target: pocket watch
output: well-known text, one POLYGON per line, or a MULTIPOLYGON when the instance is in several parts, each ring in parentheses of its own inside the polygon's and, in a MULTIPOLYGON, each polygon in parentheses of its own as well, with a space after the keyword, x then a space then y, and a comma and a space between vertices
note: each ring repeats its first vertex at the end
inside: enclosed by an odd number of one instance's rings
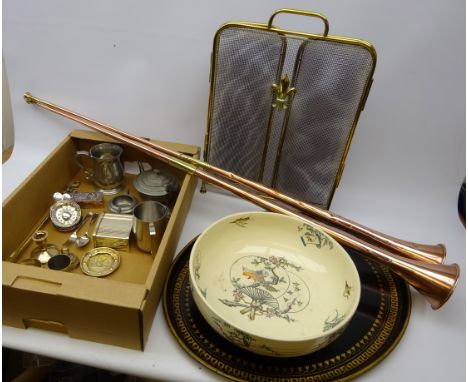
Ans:
POLYGON ((56 201, 50 208, 50 218, 52 223, 57 230, 62 231, 71 231, 77 226, 80 221, 81 217, 81 209, 79 205, 70 198, 70 195, 64 194, 61 199, 56 201))

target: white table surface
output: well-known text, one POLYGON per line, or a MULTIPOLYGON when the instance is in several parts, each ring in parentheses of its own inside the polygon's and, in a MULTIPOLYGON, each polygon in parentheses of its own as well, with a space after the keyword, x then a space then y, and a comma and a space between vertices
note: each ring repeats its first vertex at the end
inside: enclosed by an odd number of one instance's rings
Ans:
MULTIPOLYGON (((459 381, 465 379, 466 297, 466 249, 465 230, 457 216, 458 189, 466 172, 465 101, 465 1, 443 2, 439 0, 395 1, 361 0, 346 2, 335 0, 313 4, 305 0, 289 1, 270 0, 223 2, 213 0, 187 1, 101 1, 59 2, 55 0, 5 0, 3 4, 3 52, 8 73, 15 125, 16 143, 12 157, 2 168, 3 200, 77 124, 25 104, 21 95, 27 90, 38 96, 137 135, 183 143, 202 144, 206 120, 209 62, 212 38, 217 28, 226 21, 239 20, 265 22, 274 10, 285 6, 322 12, 329 17, 331 34, 359 37, 372 42, 376 47, 378 59, 372 90, 352 143, 343 177, 332 204, 332 210, 353 220, 391 235, 420 243, 446 243, 448 254, 447 262, 458 262, 462 275, 454 295, 442 309, 434 312, 421 296, 412 290, 412 312, 407 331, 394 351, 379 365, 359 377, 363 381, 459 381)), ((21 330, 3 326, 2 336, 3 346, 139 376, 168 381, 215 381, 224 379, 203 367, 186 354, 169 332, 160 304, 144 352, 136 351, 68 338, 64 335, 35 329, 21 330)), ((197 190, 178 245, 179 250, 213 221, 233 212, 257 209, 245 201, 211 192, 201 195, 197 190)), ((285 24, 304 31, 316 30, 322 26, 307 19, 286 19, 285 24)))

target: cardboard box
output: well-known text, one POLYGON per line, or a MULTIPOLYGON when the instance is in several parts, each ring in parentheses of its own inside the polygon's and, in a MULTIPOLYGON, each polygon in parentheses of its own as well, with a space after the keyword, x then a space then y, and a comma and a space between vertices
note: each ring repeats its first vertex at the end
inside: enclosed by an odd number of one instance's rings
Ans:
MULTIPOLYGON (((101 278, 87 276, 78 268, 70 272, 57 271, 10 262, 14 256, 16 261, 29 257, 35 244, 27 240, 36 229, 43 228, 49 233, 48 242, 60 247, 70 234, 56 231, 47 218, 53 192, 62 191, 73 179, 81 182, 79 191, 94 191, 93 185, 85 179, 75 162, 74 155, 77 150, 86 150, 100 142, 116 142, 102 134, 76 130, 71 133, 3 203, 3 238, 2 242, 3 274, 2 282, 3 302, 3 324, 24 329, 32 327, 63 332, 71 337, 135 349, 143 350, 148 336, 167 273, 173 258, 183 224, 189 210, 197 179, 127 146, 123 146, 122 162, 140 160, 149 162, 155 167, 171 171, 181 182, 180 191, 157 254, 153 256, 142 252, 132 243, 129 252, 121 252, 121 263, 119 268, 109 276, 101 278)), ((198 158, 200 149, 194 146, 162 142, 157 143, 198 158)), ((91 242, 86 248, 69 247, 71 251, 81 259, 93 246, 91 242)), ((133 176, 126 174, 126 190, 134 196, 140 197, 133 187, 133 176)), ((106 204, 110 197, 106 196, 106 204)))

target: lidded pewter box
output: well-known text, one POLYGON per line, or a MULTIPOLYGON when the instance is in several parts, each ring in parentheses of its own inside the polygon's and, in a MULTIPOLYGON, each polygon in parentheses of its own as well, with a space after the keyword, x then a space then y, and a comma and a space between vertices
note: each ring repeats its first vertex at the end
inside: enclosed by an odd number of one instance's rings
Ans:
POLYGON ((99 217, 94 230, 93 237, 94 247, 108 247, 127 252, 130 250, 130 238, 132 230, 133 220, 133 215, 110 213, 104 213, 99 217))

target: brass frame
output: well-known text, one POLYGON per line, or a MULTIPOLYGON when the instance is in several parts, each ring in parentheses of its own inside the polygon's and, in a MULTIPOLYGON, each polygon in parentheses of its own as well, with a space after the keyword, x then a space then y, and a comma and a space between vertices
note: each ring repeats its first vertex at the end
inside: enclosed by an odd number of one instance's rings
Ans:
MULTIPOLYGON (((259 173, 257 177, 257 181, 261 182, 264 172, 266 162, 266 158, 268 150, 268 142, 270 141, 272 125, 273 124, 276 112, 276 108, 272 107, 271 106, 267 129, 265 136, 264 146, 263 148, 262 159, 260 165, 259 173)), ((284 65, 285 53, 287 50, 287 39, 281 35, 282 43, 283 41, 282 49, 276 76, 276 83, 280 83, 281 79, 281 75, 283 71, 284 65)), ((272 101, 276 97, 272 93, 272 101)), ((208 148, 206 148, 207 152, 208 155, 208 148)), ((209 139, 207 142, 209 143, 209 139)), ((211 98, 211 91, 210 96, 211 98)))
MULTIPOLYGON (((216 62, 219 42, 221 33, 228 28, 245 28, 255 30, 265 31, 279 34, 282 38, 291 37, 296 37, 303 38, 305 43, 310 40, 330 41, 345 44, 356 45, 364 48, 370 53, 372 60, 372 66, 368 77, 348 136, 346 145, 343 152, 332 190, 329 196, 326 207, 328 209, 331 203, 332 199, 341 179, 345 164, 346 159, 359 118, 361 113, 364 108, 373 80, 377 59, 377 55, 374 46, 366 41, 354 38, 339 36, 328 35, 329 24, 327 18, 323 15, 318 13, 285 8, 275 11, 270 18, 268 23, 234 22, 229 22, 222 25, 217 31, 214 38, 211 56, 209 101, 208 104, 207 125, 205 134, 203 154, 204 160, 209 163, 210 159, 209 145, 214 101, 215 97, 216 71, 216 62), (281 13, 285 13, 320 18, 324 23, 324 31, 322 35, 289 30, 278 28, 272 25, 274 17, 281 13)), ((286 111, 287 114, 284 120, 279 144, 276 162, 274 166, 273 182, 270 186, 275 187, 276 179, 279 166, 281 159, 281 151, 283 144, 289 112, 286 111)), ((275 109, 272 108, 267 129, 265 144, 260 171, 257 180, 261 181, 263 175, 268 142, 275 109)), ((281 58, 280 68, 282 72, 284 60, 284 54, 281 58)), ((206 192, 205 184, 203 184, 200 192, 206 192)), ((294 86, 294 77, 292 80, 292 86, 294 86)), ((295 70, 296 71, 297 62, 296 61, 295 70)))

